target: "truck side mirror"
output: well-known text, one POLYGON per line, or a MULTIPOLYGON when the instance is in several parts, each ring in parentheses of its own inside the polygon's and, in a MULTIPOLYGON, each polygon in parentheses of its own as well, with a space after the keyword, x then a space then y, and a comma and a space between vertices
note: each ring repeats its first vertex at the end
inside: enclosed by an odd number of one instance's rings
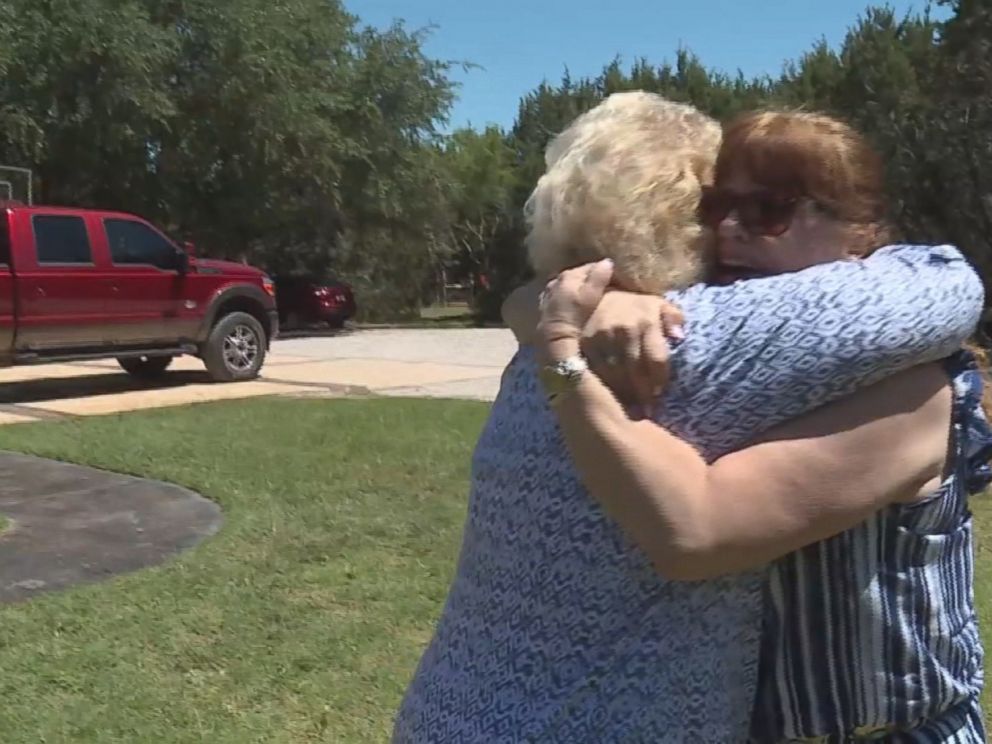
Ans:
POLYGON ((177 251, 176 256, 177 270, 180 275, 185 275, 189 272, 190 260, 189 254, 183 251, 177 251))
POLYGON ((187 256, 191 258, 196 256, 196 248, 195 244, 191 241, 185 241, 184 246, 184 250, 187 256))

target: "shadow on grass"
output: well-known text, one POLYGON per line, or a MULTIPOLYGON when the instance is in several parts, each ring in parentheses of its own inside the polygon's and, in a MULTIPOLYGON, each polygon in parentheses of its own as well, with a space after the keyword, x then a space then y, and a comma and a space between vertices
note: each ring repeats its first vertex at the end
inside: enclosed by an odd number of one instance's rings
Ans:
POLYGON ((128 392, 162 390, 183 387, 190 385, 211 383, 211 379, 205 371, 177 371, 167 373, 158 379, 150 381, 138 380, 122 373, 113 372, 66 378, 46 378, 0 384, 0 405, 12 405, 120 394, 128 392))

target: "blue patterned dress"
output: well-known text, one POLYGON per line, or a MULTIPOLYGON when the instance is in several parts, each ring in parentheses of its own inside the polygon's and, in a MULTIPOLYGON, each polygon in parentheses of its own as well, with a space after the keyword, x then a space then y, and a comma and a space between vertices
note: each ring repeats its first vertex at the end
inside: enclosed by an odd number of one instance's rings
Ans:
MULTIPOLYGON (((534 351, 525 348, 511 361, 474 455, 469 510, 457 572, 433 639, 421 661, 396 719, 394 744, 546 742, 602 744, 608 742, 741 742, 746 740, 756 689, 762 610, 762 571, 693 584, 665 581, 584 489, 538 381, 534 351)), ((978 278, 954 248, 901 246, 883 249, 864 261, 833 263, 797 273, 720 287, 696 286, 671 296, 686 311, 686 339, 673 354, 673 380, 656 420, 712 460, 747 443, 762 431, 910 366, 950 356, 973 330, 982 308, 983 290, 978 278)))

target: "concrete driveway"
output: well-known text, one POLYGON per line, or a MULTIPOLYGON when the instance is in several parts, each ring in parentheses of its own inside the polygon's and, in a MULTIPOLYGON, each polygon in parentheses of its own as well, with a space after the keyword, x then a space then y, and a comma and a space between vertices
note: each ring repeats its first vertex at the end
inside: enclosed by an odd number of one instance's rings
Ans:
POLYGON ((335 395, 364 394, 492 400, 498 390, 500 375, 517 347, 510 331, 496 329, 410 330, 359 331, 328 336, 282 340, 275 343, 260 380, 236 384, 212 384, 206 377, 199 359, 179 358, 161 382, 151 386, 133 381, 111 361, 0 369, 0 425, 68 416, 86 416, 268 395, 335 395))

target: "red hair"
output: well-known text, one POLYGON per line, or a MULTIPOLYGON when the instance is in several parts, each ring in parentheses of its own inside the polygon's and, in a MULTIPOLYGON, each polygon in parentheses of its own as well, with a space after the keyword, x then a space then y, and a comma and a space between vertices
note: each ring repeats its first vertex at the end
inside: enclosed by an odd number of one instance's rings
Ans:
POLYGON ((888 203, 885 192, 884 163, 864 137, 847 124, 824 115, 798 112, 757 112, 743 115, 727 123, 716 167, 716 185, 735 175, 743 174, 759 185, 788 196, 808 198, 840 221, 849 223, 857 244, 851 248, 862 255, 890 241, 890 231, 887 221, 888 203))

